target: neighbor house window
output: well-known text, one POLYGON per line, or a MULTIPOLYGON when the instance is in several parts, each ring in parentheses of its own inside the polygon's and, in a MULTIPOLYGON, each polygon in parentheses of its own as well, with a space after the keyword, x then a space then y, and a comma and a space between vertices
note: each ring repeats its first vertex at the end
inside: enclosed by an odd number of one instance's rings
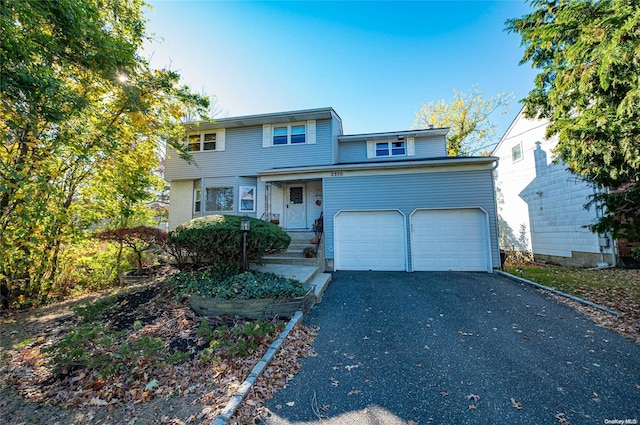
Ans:
POLYGON ((389 156, 400 156, 406 154, 405 141, 390 141, 388 142, 376 142, 375 157, 389 156))
POLYGON ((521 158, 522 160, 522 145, 520 144, 516 144, 512 149, 512 161, 515 162, 520 160, 521 158))
POLYGON ((289 124, 279 126, 277 125, 273 127, 273 145, 302 144, 306 143, 306 124, 289 124))
POLYGON ((207 187, 206 191, 205 210, 209 212, 233 212, 234 208, 234 187, 230 186, 231 187, 207 187))

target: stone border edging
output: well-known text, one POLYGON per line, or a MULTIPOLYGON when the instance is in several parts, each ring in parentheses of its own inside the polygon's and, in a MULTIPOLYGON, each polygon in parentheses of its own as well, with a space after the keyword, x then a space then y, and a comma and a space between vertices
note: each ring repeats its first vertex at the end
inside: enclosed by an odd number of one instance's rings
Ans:
POLYGON ((256 364, 249 375, 219 414, 211 423, 211 425, 227 425, 233 415, 242 402, 246 397, 259 376, 262 374, 266 367, 280 348, 291 331, 299 322, 303 316, 302 312, 298 310, 290 320, 285 328, 274 342, 272 342, 260 361, 256 364))
POLYGON ((555 294, 578 302, 598 309, 614 316, 619 317, 623 315, 623 314, 594 303, 590 301, 563 292, 537 283, 499 270, 494 270, 494 273, 496 273, 517 282, 527 284, 543 290, 551 292, 555 294))

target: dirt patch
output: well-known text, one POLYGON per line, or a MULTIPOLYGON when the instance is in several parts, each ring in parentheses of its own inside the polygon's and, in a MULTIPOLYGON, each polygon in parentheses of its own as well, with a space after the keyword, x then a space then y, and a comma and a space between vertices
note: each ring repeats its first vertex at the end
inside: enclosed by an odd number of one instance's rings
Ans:
MULTIPOLYGON (((211 351, 215 361, 201 362, 201 353, 210 346, 200 330, 203 320, 170 293, 163 277, 124 290, 109 291, 9 315, 2 317, 0 349, 3 380, 0 384, 0 408, 4 423, 19 424, 94 424, 165 424, 210 423, 244 380, 279 331, 253 348, 249 345, 245 356, 232 356, 223 351, 211 351), (73 330, 83 325, 82 319, 72 309, 110 297, 116 297, 113 305, 100 314, 95 327, 104 326, 112 332, 125 334, 130 342, 144 336, 161 339, 167 355, 184 354, 185 358, 176 363, 154 362, 153 355, 139 356, 134 367, 106 377, 81 367, 53 371, 46 349, 63 340, 73 330)), ((308 354, 313 337, 313 330, 298 326, 283 345, 281 352, 267 370, 252 392, 249 402, 239 412, 235 423, 251 423, 258 420, 264 400, 291 378, 298 368, 297 359, 308 354)), ((244 323, 233 318, 206 321, 212 329, 232 328, 244 323)), ((229 330, 230 345, 240 347, 229 330)))

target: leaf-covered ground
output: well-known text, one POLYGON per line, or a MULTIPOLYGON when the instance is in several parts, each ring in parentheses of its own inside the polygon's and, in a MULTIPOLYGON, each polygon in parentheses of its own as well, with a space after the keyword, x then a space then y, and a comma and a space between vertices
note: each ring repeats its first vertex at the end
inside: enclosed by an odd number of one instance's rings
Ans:
POLYGON ((570 305, 589 317, 600 325, 632 339, 640 345, 640 270, 612 269, 585 269, 564 267, 535 263, 520 264, 508 265, 507 271, 512 274, 584 299, 620 313, 617 317, 597 309, 560 296, 552 296, 559 301, 570 305))
MULTIPOLYGON (((265 336, 255 324, 228 318, 203 322, 188 306, 172 295, 162 278, 120 294, 106 294, 2 317, 0 405, 4 422, 14 424, 61 424, 102 423, 107 424, 210 423, 235 392, 282 328, 282 323, 273 322, 260 325, 272 332, 265 336)), ((236 416, 236 423, 252 423, 259 417, 264 399, 286 383, 298 369, 298 358, 310 355, 314 332, 310 329, 299 325, 287 339, 281 351, 267 369, 236 416)))

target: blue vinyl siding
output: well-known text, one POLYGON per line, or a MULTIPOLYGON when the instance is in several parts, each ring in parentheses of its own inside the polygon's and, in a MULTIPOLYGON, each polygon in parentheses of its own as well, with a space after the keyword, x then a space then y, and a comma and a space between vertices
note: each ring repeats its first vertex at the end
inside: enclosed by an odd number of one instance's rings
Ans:
POLYGON ((319 165, 329 165, 333 163, 333 132, 331 120, 317 120, 316 125, 316 144, 302 144, 262 147, 262 140, 263 130, 262 126, 257 126, 226 129, 225 151, 191 152, 195 163, 189 165, 172 150, 168 150, 169 157, 166 166, 165 179, 170 180, 195 179, 210 176, 255 176, 259 170, 264 170, 281 167, 295 167, 319 165))
MULTIPOLYGON (((466 171, 366 176, 331 178, 324 179, 325 205, 326 258, 334 258, 334 217, 340 210, 359 210, 398 209, 408 217, 417 208, 437 208, 482 207, 489 215, 492 263, 495 268, 499 265, 499 253, 497 233, 496 207, 493 194, 493 180, 491 170, 466 171)), ((409 238, 407 238, 407 250, 409 263, 411 259, 409 238)), ((408 219, 406 233, 410 234, 408 219)))
POLYGON ((396 156, 367 158, 367 141, 358 141, 340 142, 339 147, 338 163, 345 163, 368 162, 374 161, 406 159, 421 159, 443 157, 447 156, 445 140, 444 136, 440 137, 416 138, 414 142, 415 148, 415 156, 396 156))

